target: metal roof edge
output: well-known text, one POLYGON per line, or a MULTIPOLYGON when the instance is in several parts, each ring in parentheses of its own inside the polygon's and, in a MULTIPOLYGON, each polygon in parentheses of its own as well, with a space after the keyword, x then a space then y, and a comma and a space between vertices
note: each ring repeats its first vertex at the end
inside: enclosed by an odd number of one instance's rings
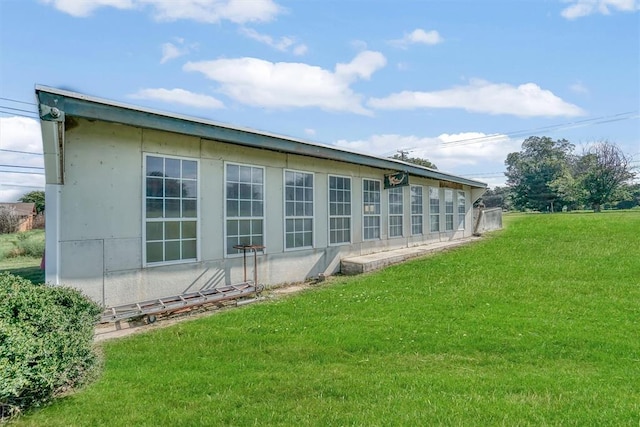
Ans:
POLYGON ((403 170, 415 176, 444 180, 474 187, 487 188, 487 184, 482 182, 397 160, 349 150, 341 147, 318 143, 243 127, 234 126, 213 121, 129 104, 37 84, 35 90, 38 99, 41 119, 47 121, 40 105, 59 108, 66 116, 80 117, 138 126, 201 137, 207 139, 218 140, 234 144, 326 159, 391 170, 403 170))

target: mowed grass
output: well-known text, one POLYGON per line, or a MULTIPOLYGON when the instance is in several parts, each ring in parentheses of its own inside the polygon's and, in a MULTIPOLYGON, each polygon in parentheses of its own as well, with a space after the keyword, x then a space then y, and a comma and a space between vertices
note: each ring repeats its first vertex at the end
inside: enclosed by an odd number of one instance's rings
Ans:
POLYGON ((102 378, 84 390, 18 420, 17 425, 52 426, 192 426, 196 425, 265 426, 568 425, 581 426, 637 426, 640 422, 640 212, 610 212, 599 214, 527 215, 507 219, 507 229, 492 234, 471 245, 355 278, 334 278, 326 284, 300 294, 229 311, 102 344, 105 363, 102 378))

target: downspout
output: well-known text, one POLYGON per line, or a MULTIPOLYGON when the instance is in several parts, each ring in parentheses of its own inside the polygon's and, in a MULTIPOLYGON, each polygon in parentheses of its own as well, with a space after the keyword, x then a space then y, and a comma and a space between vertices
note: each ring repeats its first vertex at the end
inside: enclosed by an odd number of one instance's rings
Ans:
POLYGON ((46 223, 45 232, 45 282, 56 285, 60 285, 60 197, 64 181, 64 141, 65 133, 64 112, 58 108, 39 103, 39 111, 41 122, 41 128, 45 169, 45 219, 46 223))

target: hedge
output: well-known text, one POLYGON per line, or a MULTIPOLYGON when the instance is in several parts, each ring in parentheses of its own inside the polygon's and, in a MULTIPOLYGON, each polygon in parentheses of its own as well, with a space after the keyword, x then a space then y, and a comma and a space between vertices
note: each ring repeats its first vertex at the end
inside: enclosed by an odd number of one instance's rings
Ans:
POLYGON ((0 276, 0 419, 6 419, 26 410, 47 403, 54 397, 86 382, 97 371, 98 359, 93 347, 94 327, 102 310, 99 306, 75 289, 56 286, 36 285, 25 279, 3 272, 0 276))

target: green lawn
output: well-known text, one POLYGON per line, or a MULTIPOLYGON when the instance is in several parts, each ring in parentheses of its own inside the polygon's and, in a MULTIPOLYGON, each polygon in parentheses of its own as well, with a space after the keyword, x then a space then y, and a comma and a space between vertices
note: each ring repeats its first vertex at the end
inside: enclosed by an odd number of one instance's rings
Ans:
POLYGON ((42 256, 11 256, 11 252, 18 247, 26 247, 30 249, 37 247, 44 247, 44 230, 32 230, 24 233, 6 234, 0 234, 0 272, 9 272, 15 275, 24 277, 35 283, 44 283, 44 271, 40 269, 42 256))
POLYGON ((52 426, 192 426, 196 425, 275 426, 567 425, 572 426, 638 426, 640 419, 640 212, 608 212, 600 214, 529 215, 506 218, 507 228, 466 247, 398 265, 377 273, 348 278, 335 278, 320 287, 290 297, 252 305, 103 344, 104 371, 100 380, 78 393, 19 419, 17 425, 52 426))

